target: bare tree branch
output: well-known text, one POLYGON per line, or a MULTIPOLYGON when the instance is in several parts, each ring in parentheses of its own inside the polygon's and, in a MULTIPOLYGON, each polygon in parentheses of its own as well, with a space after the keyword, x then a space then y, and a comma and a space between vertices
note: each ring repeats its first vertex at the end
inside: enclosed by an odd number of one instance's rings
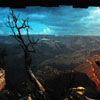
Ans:
POLYGON ((20 43, 20 45, 22 48, 24 52, 25 66, 26 71, 29 78, 31 82, 35 84, 35 86, 39 89, 41 94, 43 95, 45 92, 45 88, 43 86, 36 77, 32 71, 30 67, 31 67, 32 57, 31 59, 30 52, 35 53, 36 52, 34 46, 34 45, 38 43, 38 41, 32 41, 32 39, 30 39, 29 32, 30 27, 28 23, 29 23, 29 18, 22 20, 20 20, 20 25, 21 23, 20 27, 18 26, 19 18, 20 17, 16 17, 13 10, 11 10, 10 13, 10 15, 8 15, 8 28, 9 26, 12 31, 16 40, 20 43), (28 38, 27 44, 25 41, 23 37, 22 36, 21 29, 22 29, 26 30, 27 36, 27 40, 28 38), (31 48, 32 49, 29 48, 30 46, 31 48))

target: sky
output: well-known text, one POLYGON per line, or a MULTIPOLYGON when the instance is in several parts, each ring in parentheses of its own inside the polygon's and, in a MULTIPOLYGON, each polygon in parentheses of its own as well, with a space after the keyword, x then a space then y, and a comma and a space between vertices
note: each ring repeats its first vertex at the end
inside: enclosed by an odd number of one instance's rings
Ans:
MULTIPOLYGON (((48 7, 32 6, 34 7, 30 7, 14 9, 14 12, 16 16, 20 15, 19 18, 20 20, 28 17, 29 19, 29 25, 30 25, 32 29, 29 32, 29 34, 39 34, 54 35, 58 35, 56 36, 63 35, 100 35, 100 8, 98 7, 89 7, 88 9, 86 8, 74 8, 71 6, 66 6, 52 7, 48 7)), ((0 35, 11 35, 13 34, 10 28, 6 27, 6 26, 8 15, 10 12, 10 8, 2 8, 1 6, 0 11, 0 35)), ((22 34, 26 34, 26 31, 24 30, 22 30, 22 34)))

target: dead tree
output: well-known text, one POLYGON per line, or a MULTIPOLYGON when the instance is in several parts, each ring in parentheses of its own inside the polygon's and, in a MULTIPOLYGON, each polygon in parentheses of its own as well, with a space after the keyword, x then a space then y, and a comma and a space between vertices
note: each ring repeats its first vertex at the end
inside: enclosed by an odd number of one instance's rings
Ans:
POLYGON ((29 25, 29 20, 28 18, 20 20, 18 16, 17 18, 13 11, 12 9, 10 13, 8 16, 8 25, 6 26, 10 27, 10 28, 12 31, 16 40, 20 43, 20 45, 22 48, 24 52, 25 67, 28 77, 30 80, 35 86, 36 87, 39 89, 41 95, 42 93, 42 96, 45 92, 45 89, 38 79, 36 77, 32 71, 31 69, 32 57, 31 58, 30 53, 36 53, 35 48, 34 50, 34 46, 39 42, 37 41, 35 41, 30 38, 29 33, 30 26, 29 25), (26 31, 27 37, 28 40, 25 42, 24 38, 23 38, 21 30, 24 29, 26 31), (19 23, 20 21, 20 25, 19 23))

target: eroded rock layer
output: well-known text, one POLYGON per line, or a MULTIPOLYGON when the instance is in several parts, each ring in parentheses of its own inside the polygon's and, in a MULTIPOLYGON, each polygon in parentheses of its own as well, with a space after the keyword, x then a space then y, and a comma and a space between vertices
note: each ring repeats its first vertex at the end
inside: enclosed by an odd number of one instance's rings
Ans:
POLYGON ((4 71, 1 67, 0 69, 0 91, 4 88, 6 84, 5 77, 5 69, 4 71))
POLYGON ((100 92, 100 68, 99 64, 100 60, 100 56, 98 55, 94 55, 90 58, 86 59, 86 61, 82 64, 80 65, 76 68, 74 69, 77 71, 85 73, 89 76, 89 78, 95 82, 97 86, 97 90, 99 90, 100 92))

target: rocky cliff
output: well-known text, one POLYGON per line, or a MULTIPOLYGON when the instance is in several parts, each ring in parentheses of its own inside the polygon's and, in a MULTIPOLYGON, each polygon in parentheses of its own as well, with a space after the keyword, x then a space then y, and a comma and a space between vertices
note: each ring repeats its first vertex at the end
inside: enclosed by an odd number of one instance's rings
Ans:
POLYGON ((5 77, 5 70, 1 69, 0 70, 0 91, 4 88, 6 84, 5 77))
POLYGON ((98 55, 94 55, 90 58, 86 59, 86 61, 78 66, 79 67, 75 68, 75 70, 81 72, 86 73, 89 77, 89 78, 95 82, 97 86, 97 90, 99 90, 100 92, 100 63, 99 65, 100 61, 100 56, 98 55))

